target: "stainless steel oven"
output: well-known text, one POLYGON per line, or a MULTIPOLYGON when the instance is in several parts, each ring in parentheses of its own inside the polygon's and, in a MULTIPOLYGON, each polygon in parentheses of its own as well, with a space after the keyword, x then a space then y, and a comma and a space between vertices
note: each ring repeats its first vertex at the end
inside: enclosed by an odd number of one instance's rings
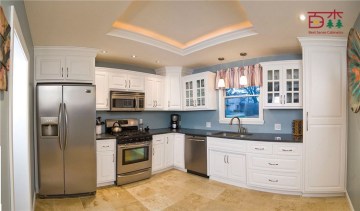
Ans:
POLYGON ((151 141, 146 141, 142 142, 139 142, 123 144, 117 144, 117 185, 126 184, 135 181, 148 178, 151 176, 152 154, 152 146, 151 141))
POLYGON ((110 105, 110 110, 113 111, 140 111, 144 110, 145 96, 146 95, 142 92, 133 92, 115 91, 111 91, 110 94, 110 100, 111 98, 110 105))

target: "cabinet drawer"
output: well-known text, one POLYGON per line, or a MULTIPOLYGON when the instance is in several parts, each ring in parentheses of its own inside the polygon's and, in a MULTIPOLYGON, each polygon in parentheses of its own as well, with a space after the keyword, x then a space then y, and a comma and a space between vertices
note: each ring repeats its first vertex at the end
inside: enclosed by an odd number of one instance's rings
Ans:
POLYGON ((246 141, 229 139, 224 138, 220 138, 208 137, 207 140, 207 145, 208 149, 223 150, 227 152, 246 152, 246 141))
POLYGON ((102 151, 115 151, 115 145, 116 141, 114 140, 97 140, 96 144, 96 148, 97 152, 102 151))
POLYGON ((248 185, 252 185, 254 186, 273 189, 277 189, 293 191, 300 191, 301 187, 301 183, 300 174, 294 174, 276 173, 268 171, 248 170, 248 185))
POLYGON ((154 135, 153 137, 152 144, 155 145, 160 144, 164 144, 164 139, 166 138, 162 135, 154 135))
POLYGON ((257 142, 247 143, 247 152, 261 154, 272 154, 272 143, 257 142))
POLYGON ((253 169, 266 170, 284 172, 301 172, 301 157, 299 156, 282 157, 278 156, 277 157, 271 156, 263 156, 249 155, 247 160, 248 166, 249 168, 253 169))
POLYGON ((274 144, 273 147, 273 153, 279 155, 302 155, 302 144, 298 143, 293 143, 295 144, 274 144))

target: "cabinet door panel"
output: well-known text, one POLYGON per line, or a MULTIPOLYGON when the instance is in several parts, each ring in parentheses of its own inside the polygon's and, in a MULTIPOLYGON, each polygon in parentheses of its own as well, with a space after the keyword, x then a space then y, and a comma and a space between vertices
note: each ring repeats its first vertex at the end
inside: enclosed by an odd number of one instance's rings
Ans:
POLYGON ((128 78, 127 76, 128 82, 128 88, 129 90, 140 91, 144 91, 144 76, 136 74, 128 74, 128 78))
POLYGON ((112 89, 127 89, 128 85, 127 79, 127 75, 124 73, 109 73, 109 88, 112 89))
POLYGON ((211 150, 210 151, 210 167, 209 176, 214 176, 227 177, 227 170, 228 166, 226 163, 226 154, 222 152, 211 150))
POLYGON ((152 172, 154 172, 160 170, 164 168, 164 143, 160 143, 160 144, 153 145, 153 149, 152 166, 152 172))
POLYGON ((100 183, 115 181, 115 155, 114 151, 99 151, 101 152, 97 152, 97 181, 98 185, 100 183))
POLYGON ((65 57, 61 56, 36 56, 36 80, 62 80, 64 79, 64 75, 65 57))
POLYGON ((96 71, 95 75, 96 95, 96 109, 99 110, 109 110, 109 98, 108 79, 108 72, 96 71))
POLYGON ((241 155, 233 154, 228 153, 228 159, 227 157, 228 167, 228 178, 236 180, 242 182, 246 182, 246 162, 245 155, 241 155))
POLYGON ((165 162, 164 166, 165 168, 170 167, 174 165, 174 134, 167 134, 164 141, 165 145, 165 162))
POLYGON ((95 65, 94 58, 89 57, 75 56, 67 56, 66 59, 66 78, 67 80, 86 81, 92 81, 94 77, 94 69, 95 65))
POLYGON ((183 169, 185 169, 185 161, 184 154, 185 156, 184 148, 185 138, 184 134, 175 134, 174 147, 174 166, 183 169))

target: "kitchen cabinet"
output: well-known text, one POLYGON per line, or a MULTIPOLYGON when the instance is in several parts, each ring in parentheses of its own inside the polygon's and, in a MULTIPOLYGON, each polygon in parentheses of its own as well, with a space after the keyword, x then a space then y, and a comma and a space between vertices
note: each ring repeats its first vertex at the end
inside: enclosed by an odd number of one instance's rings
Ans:
POLYGON ((217 108, 216 98, 215 81, 215 73, 209 72, 204 72, 202 73, 188 75, 183 77, 183 106, 185 110, 216 110, 217 108))
POLYGON ((162 76, 158 76, 154 75, 152 76, 147 76, 145 82, 146 91, 145 92, 145 109, 148 110, 162 110, 163 108, 164 85, 164 81, 162 76))
POLYGON ((97 168, 97 187, 106 185, 113 184, 116 179, 116 170, 115 172, 116 166, 115 167, 116 160, 116 139, 108 139, 104 140, 97 140, 96 143, 97 168))
POLYGON ((264 92, 264 109, 297 109, 302 108, 302 66, 301 61, 297 60, 288 60, 290 61, 285 61, 267 62, 261 63, 263 70, 264 84, 263 88, 264 92))
POLYGON ((164 145, 165 152, 164 155, 164 168, 168 168, 173 166, 174 164, 174 141, 175 135, 172 133, 168 134, 165 134, 164 145))
POLYGON ((94 83, 95 59, 96 54, 96 50, 94 49, 70 47, 34 47, 35 61, 35 78, 36 82, 66 82, 77 83, 75 82, 84 83, 94 83))
POLYGON ((240 142, 237 140, 233 140, 217 138, 208 137, 208 164, 209 174, 210 178, 234 185, 243 186, 246 184, 246 149, 245 142, 240 142))
POLYGON ((143 73, 137 73, 133 71, 122 70, 118 69, 112 69, 108 68, 109 74, 109 88, 111 89, 129 91, 139 91, 143 92, 144 90, 144 83, 145 78, 143 73))
POLYGON ((109 104, 109 97, 108 78, 108 72, 102 68, 98 67, 96 67, 95 74, 96 95, 96 110, 109 110, 110 105, 109 104))
POLYGON ((185 135, 183 134, 174 133, 174 167, 179 169, 181 170, 185 170, 185 152, 184 148, 185 144, 185 135))
POLYGON ((328 194, 333 193, 342 194, 346 192, 346 150, 347 128, 347 92, 346 52, 347 40, 344 38, 327 37, 322 38, 314 37, 299 38, 302 48, 303 55, 304 99, 304 106, 303 110, 304 124, 303 138, 305 153, 305 177, 304 194, 328 194))
POLYGON ((153 135, 152 146, 153 147, 152 152, 153 153, 152 158, 152 172, 163 170, 165 165, 165 139, 164 141, 165 137, 164 135, 153 135))

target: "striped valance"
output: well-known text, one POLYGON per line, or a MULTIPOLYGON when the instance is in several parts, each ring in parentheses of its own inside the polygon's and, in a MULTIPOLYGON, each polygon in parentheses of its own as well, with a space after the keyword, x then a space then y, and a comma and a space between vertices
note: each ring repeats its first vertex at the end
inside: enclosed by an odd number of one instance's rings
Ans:
POLYGON ((239 88, 251 86, 262 86, 262 77, 263 79, 262 70, 262 66, 259 64, 255 64, 257 65, 253 65, 241 67, 235 67, 226 69, 218 70, 216 76, 216 89, 219 89, 218 84, 218 83, 220 79, 224 79, 225 83, 225 89, 232 88, 239 88), (240 85, 240 77, 244 75, 247 79, 247 85, 240 85))

